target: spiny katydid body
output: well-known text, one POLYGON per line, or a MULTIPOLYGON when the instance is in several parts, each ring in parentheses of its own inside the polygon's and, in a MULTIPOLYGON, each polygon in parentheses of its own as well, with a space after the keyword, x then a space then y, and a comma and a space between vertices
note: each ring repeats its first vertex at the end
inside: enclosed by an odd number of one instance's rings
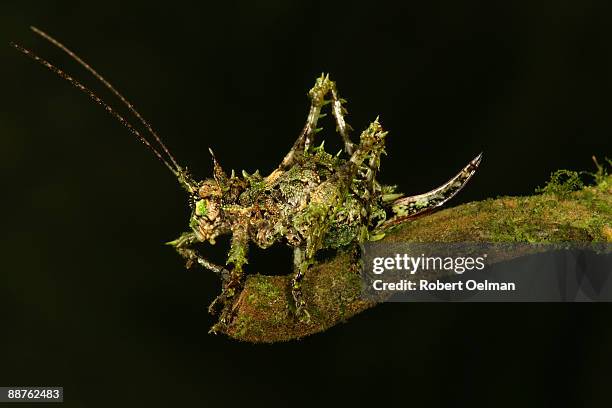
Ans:
POLYGON ((188 268, 196 263, 218 274, 222 282, 222 291, 208 308, 212 313, 219 312, 219 321, 210 331, 215 332, 231 323, 235 301, 242 288, 250 244, 265 249, 280 241, 293 249, 294 271, 290 289, 294 301, 296 318, 305 323, 309 322, 308 306, 302 297, 302 280, 314 263, 316 254, 323 249, 342 249, 370 240, 381 239, 390 228, 439 208, 462 189, 475 172, 481 160, 481 153, 445 184, 424 194, 409 197, 395 192, 395 186, 382 185, 377 180, 381 157, 384 153, 386 133, 377 118, 361 134, 356 144, 349 135, 351 128, 345 121, 346 101, 340 98, 336 85, 327 75, 321 75, 309 92, 310 108, 304 128, 277 168, 269 175, 225 172, 211 151, 214 177, 197 182, 175 159, 149 124, 113 86, 73 52, 41 30, 32 30, 61 49, 88 70, 119 98, 147 129, 158 149, 112 108, 79 82, 45 60, 17 45, 13 46, 62 77, 102 106, 148 147, 177 178, 180 184, 188 193, 188 201, 192 210, 189 222, 189 231, 169 243, 186 260, 188 268), (344 146, 343 150, 334 155, 325 151, 323 143, 315 147, 315 136, 321 129, 317 128, 318 120, 325 115, 321 111, 328 104, 344 146), (194 245, 204 242, 214 245, 216 238, 223 235, 231 235, 230 247, 225 265, 217 265, 201 255, 194 245))

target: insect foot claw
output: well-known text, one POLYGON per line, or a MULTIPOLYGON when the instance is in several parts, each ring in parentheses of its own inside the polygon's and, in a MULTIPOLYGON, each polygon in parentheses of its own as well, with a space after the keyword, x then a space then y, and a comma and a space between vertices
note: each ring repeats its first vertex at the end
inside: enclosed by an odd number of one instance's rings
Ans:
POLYGON ((218 296, 211 302, 211 303, 208 308, 208 312, 213 315, 216 315, 219 308, 219 307, 225 303, 225 299, 223 298, 223 294, 222 294, 218 296))
POLYGON ((208 334, 215 334, 215 335, 221 332, 223 332, 226 327, 226 326, 224 323, 218 322, 212 326, 208 332, 208 334))
POLYGON ((232 304, 228 302, 227 297, 224 301, 223 309, 220 314, 219 320, 213 325, 209 331, 209 334, 217 334, 220 332, 226 332, 228 327, 233 319, 235 315, 234 314, 234 309, 232 304))
POLYGON ((305 309, 304 305, 300 305, 296 310, 296 315, 301 323, 305 323, 307 324, 311 322, 311 317, 309 312, 305 309))
POLYGON ((217 296, 209 306, 208 310, 210 314, 216 315, 219 308, 226 309, 231 303, 237 293, 239 288, 235 282, 230 281, 228 285, 223 289, 222 293, 217 296))
POLYGON ((311 317, 309 313, 306 309, 306 302, 304 301, 300 283, 295 281, 295 278, 292 284, 292 294, 294 302, 295 308, 295 314, 298 319, 301 323, 310 323, 311 317))

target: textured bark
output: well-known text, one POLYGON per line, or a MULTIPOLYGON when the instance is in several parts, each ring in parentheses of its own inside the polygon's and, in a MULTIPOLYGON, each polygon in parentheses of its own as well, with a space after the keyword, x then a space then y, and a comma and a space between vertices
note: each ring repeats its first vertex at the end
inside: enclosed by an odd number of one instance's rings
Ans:
MULTIPOLYGON (((596 186, 569 193, 548 193, 526 197, 504 197, 469 203, 440 211, 417 220, 404 224, 385 236, 384 242, 612 242, 612 177, 608 176, 596 186)), ((268 343, 296 339, 325 330, 375 305, 361 298, 361 284, 356 263, 358 256, 356 251, 338 253, 335 257, 312 268, 304 279, 304 295, 312 318, 310 324, 300 323, 294 317, 289 286, 290 276, 275 276, 253 275, 248 277, 243 291, 235 303, 236 317, 226 331, 227 336, 243 341, 268 343)), ((488 257, 489 263, 508 259, 507 255, 503 258, 488 257)))

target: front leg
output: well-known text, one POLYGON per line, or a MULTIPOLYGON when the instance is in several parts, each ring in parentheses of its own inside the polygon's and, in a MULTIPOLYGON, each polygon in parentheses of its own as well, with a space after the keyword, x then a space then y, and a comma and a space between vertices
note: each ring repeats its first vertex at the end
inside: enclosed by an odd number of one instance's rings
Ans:
POLYGON ((302 281, 310 266, 315 263, 315 256, 317 252, 323 245, 323 238, 328 229, 328 215, 331 209, 330 205, 335 201, 332 197, 326 196, 321 202, 315 197, 304 212, 294 218, 294 224, 305 238, 305 244, 294 249, 294 276, 291 282, 291 289, 296 309, 296 315, 302 323, 310 323, 310 315, 306 309, 306 303, 303 298, 302 289, 302 281))
POLYGON ((243 265, 248 263, 247 254, 248 256, 248 236, 246 228, 238 225, 233 231, 230 249, 228 254, 227 265, 233 265, 228 278, 223 284, 222 293, 213 301, 209 307, 209 312, 214 313, 218 305, 222 308, 218 323, 211 329, 213 333, 226 326, 230 323, 233 313, 233 301, 242 289, 244 276, 243 265))
POLYGON ((293 166, 300 156, 312 145, 314 137, 319 130, 317 127, 318 120, 326 115, 320 112, 325 104, 332 103, 331 110, 336 123, 336 129, 340 135, 344 144, 344 150, 349 155, 353 155, 355 145, 350 140, 349 132, 352 127, 346 122, 345 117, 347 111, 343 104, 347 102, 340 97, 335 82, 330 80, 328 75, 323 75, 317 79, 315 85, 308 93, 311 103, 305 126, 289 152, 286 154, 278 168, 267 177, 269 182, 274 181, 284 171, 293 166), (327 100, 324 98, 330 93, 331 99, 327 100))
POLYGON ((210 261, 201 255, 193 246, 198 241, 195 233, 189 232, 181 235, 180 237, 173 241, 167 242, 167 245, 173 246, 178 253, 185 259, 187 268, 191 268, 194 263, 196 263, 220 276, 223 282, 227 281, 230 276, 230 272, 225 268, 210 261))

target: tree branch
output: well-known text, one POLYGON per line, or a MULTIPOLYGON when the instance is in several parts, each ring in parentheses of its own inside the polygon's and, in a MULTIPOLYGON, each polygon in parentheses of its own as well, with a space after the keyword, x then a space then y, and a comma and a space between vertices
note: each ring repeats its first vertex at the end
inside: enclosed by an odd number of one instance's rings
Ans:
MULTIPOLYGON (((405 224, 388 234, 382 241, 387 242, 591 242, 612 242, 612 176, 600 178, 598 186, 584 188, 579 191, 563 194, 551 192, 527 197, 504 197, 469 203, 444 210, 405 224)), ((361 298, 361 282, 356 263, 358 255, 354 252, 339 252, 335 257, 312 268, 306 276, 303 285, 304 294, 311 316, 311 322, 307 324, 298 322, 291 309, 290 276, 274 276, 252 275, 247 278, 244 289, 235 304, 236 317, 225 331, 228 336, 243 341, 268 343, 296 339, 325 330, 375 305, 361 298)), ((507 255, 505 259, 489 257, 488 263, 508 260, 507 255)))

